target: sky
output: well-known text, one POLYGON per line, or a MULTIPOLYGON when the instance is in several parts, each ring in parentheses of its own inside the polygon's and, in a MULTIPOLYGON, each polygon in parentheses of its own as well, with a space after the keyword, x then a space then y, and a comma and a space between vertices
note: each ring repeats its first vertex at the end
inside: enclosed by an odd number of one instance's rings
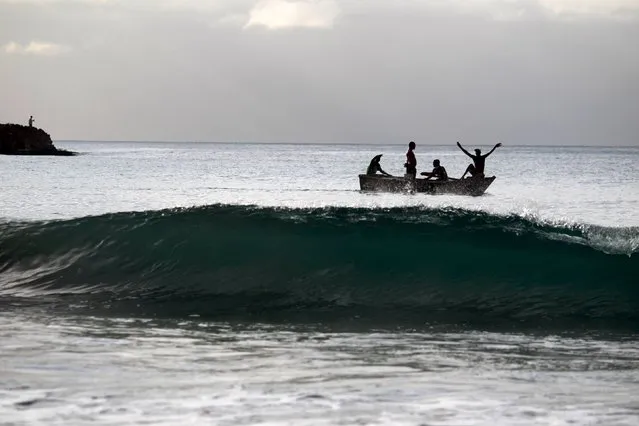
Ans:
POLYGON ((411 139, 421 144, 471 144, 639 146, 639 0, 0 0, 0 122, 27 123, 29 115, 56 140, 106 140, 317 143, 405 143, 411 139))

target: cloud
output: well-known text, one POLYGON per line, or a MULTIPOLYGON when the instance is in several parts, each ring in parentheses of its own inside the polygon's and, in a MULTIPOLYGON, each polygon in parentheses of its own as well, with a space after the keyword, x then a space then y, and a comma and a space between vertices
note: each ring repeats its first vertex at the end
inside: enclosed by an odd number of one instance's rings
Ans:
POLYGON ((28 45, 24 45, 14 42, 10 42, 3 46, 4 52, 8 54, 33 55, 38 56, 56 56, 70 51, 69 47, 53 43, 31 41, 28 45))
POLYGON ((449 0, 439 3, 440 8, 444 8, 450 12, 455 13, 469 14, 484 17, 498 21, 511 21, 525 19, 535 16, 537 17, 541 15, 538 11, 542 10, 541 5, 535 0, 449 0))
POLYGON ((386 0, 368 0, 364 1, 348 0, 341 0, 340 4, 345 15, 351 14, 355 11, 361 14, 370 14, 369 11, 386 12, 397 11, 432 14, 437 16, 472 15, 500 21, 535 20, 559 20, 583 18, 588 19, 615 19, 620 18, 635 19, 639 17, 639 0, 394 0, 390 2, 386 0))
POLYGON ((477 15, 500 21, 509 21, 529 19, 558 20, 580 18, 599 18, 603 19, 616 18, 636 18, 639 11, 639 0, 442 0, 436 1, 426 0, 411 1, 410 6, 417 7, 421 6, 426 9, 477 15))
POLYGON ((238 21, 237 16, 244 16, 240 25, 246 27, 261 26, 271 29, 297 27, 320 28, 330 28, 340 14, 361 16, 376 10, 403 11, 409 13, 423 11, 474 14, 497 20, 589 18, 624 18, 634 19, 639 16, 639 0, 394 0, 390 1, 386 0, 0 0, 0 4, 64 5, 76 7, 82 5, 107 10, 129 11, 134 10, 164 12, 170 14, 180 11, 197 14, 198 18, 212 18, 226 23, 238 21))
POLYGON ((537 0, 542 7, 556 15, 592 15, 614 16, 627 11, 635 10, 639 10, 639 0, 537 0))
POLYGON ((249 19, 244 28, 255 26, 261 26, 271 29, 277 29, 297 27, 316 28, 330 28, 340 13, 340 9, 336 1, 332 0, 298 1, 284 0, 261 0, 249 11, 249 19))

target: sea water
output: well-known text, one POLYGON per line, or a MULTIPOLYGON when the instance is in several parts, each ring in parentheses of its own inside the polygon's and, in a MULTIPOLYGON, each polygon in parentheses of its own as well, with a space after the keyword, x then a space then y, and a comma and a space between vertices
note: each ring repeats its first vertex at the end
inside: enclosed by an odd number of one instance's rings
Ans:
MULTIPOLYGON (((487 175, 498 176, 483 197, 361 193, 357 178, 374 155, 383 154, 381 166, 391 174, 402 175, 406 146, 57 142, 59 147, 80 152, 76 157, 0 157, 0 424, 218 424, 223 425, 418 424, 583 424, 634 425, 639 423, 639 183, 636 177, 639 148, 548 147, 501 147, 487 161, 487 175)), ((440 159, 451 177, 459 177, 470 160, 455 147, 417 145, 418 171, 431 170, 434 158, 440 159)))

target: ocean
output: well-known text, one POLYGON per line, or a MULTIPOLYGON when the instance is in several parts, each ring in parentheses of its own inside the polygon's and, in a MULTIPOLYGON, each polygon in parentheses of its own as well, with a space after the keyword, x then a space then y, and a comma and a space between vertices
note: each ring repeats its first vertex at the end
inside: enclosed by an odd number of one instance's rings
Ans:
MULTIPOLYGON (((639 207, 639 147, 502 146, 487 159, 486 174, 498 177, 483 196, 361 193, 358 180, 373 156, 381 153, 383 170, 402 176, 406 145, 340 145, 205 143, 61 142, 55 146, 79 152, 75 157, 0 157, 0 425, 166 424, 267 425, 639 425, 639 207)), ((436 157, 453 177, 460 177, 470 160, 454 146, 417 145, 418 171, 430 171, 436 157)))

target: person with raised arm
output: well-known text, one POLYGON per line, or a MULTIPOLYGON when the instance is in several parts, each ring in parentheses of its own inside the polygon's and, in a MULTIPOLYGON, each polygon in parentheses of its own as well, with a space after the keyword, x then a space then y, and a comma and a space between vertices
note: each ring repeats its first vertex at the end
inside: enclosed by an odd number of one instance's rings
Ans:
POLYGON ((482 155, 480 149, 475 149, 475 155, 470 154, 467 150, 466 151, 458 141, 457 146, 468 156, 473 160, 473 164, 470 164, 465 171, 461 178, 463 180, 468 172, 473 177, 484 177, 485 161, 486 157, 487 157, 494 152, 496 148, 503 146, 501 143, 497 143, 486 155, 482 155))

